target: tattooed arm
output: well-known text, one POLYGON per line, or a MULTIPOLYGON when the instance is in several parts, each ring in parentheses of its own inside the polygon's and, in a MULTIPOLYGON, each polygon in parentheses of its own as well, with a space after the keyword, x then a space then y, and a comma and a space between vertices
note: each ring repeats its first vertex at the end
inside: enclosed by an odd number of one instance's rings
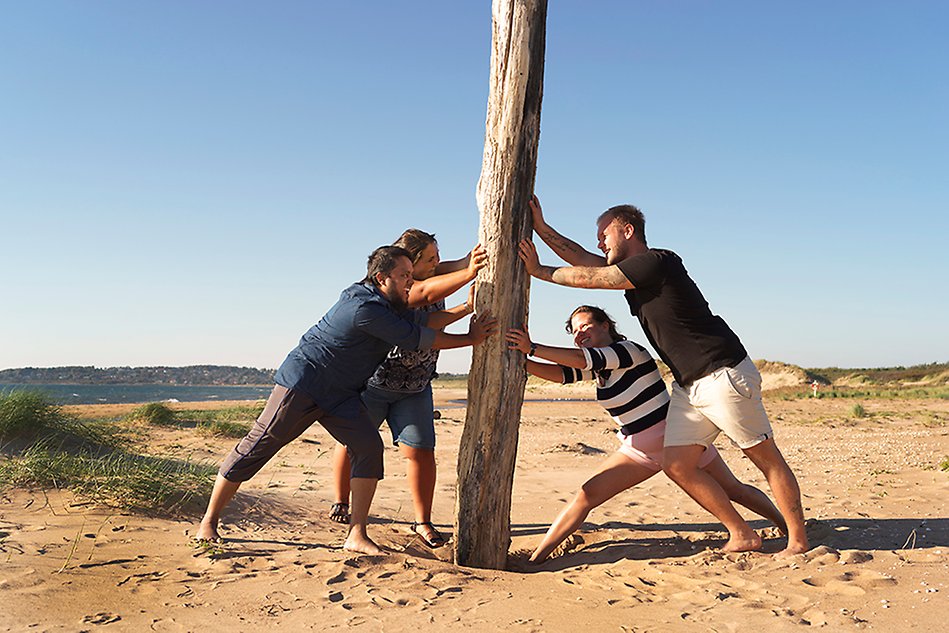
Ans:
POLYGON ((544 218, 539 200, 536 196, 532 196, 529 204, 532 216, 534 232, 560 257, 565 261, 574 266, 603 266, 606 262, 604 257, 586 250, 577 243, 562 235, 547 224, 544 218))
POLYGON ((528 273, 533 277, 560 285, 579 288, 602 289, 631 289, 635 287, 616 265, 552 267, 540 264, 536 250, 532 242, 524 240, 519 243, 519 256, 525 264, 528 273))

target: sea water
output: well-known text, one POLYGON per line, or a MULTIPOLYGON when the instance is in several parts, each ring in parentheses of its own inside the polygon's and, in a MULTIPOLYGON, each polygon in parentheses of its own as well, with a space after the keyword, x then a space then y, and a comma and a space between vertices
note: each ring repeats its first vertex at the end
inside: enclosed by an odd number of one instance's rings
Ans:
POLYGON ((102 385, 32 384, 24 385, 0 383, 0 395, 16 390, 26 390, 43 392, 56 404, 93 404, 142 403, 166 401, 188 402, 218 400, 250 400, 267 399, 274 385, 208 386, 151 385, 102 385))

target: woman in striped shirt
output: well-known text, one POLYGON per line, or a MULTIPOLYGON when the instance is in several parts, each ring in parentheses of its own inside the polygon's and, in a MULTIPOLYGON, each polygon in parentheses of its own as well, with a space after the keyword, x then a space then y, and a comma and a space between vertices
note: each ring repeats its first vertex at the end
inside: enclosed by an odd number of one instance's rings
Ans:
MULTIPOLYGON (((579 306, 566 322, 567 331, 573 335, 576 348, 553 347, 532 342, 526 330, 510 329, 507 336, 510 348, 557 364, 543 363, 528 359, 527 367, 529 374, 554 382, 567 383, 592 379, 597 385, 597 400, 619 425, 620 446, 584 484, 573 500, 560 513, 530 558, 532 562, 542 562, 571 534, 583 523, 590 511, 619 493, 640 483, 661 471, 666 412, 669 404, 669 396, 654 360, 645 348, 628 340, 617 331, 615 322, 599 307, 579 306)), ((727 492, 731 500, 772 521, 784 532, 785 526, 782 516, 768 497, 761 490, 737 480, 713 446, 706 450, 700 464, 727 492)))

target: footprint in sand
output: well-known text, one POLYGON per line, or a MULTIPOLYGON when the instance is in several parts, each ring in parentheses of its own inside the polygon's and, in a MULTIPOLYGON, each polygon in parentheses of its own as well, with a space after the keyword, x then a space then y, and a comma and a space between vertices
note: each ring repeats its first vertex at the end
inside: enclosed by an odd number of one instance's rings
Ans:
POLYGON ((869 561, 873 559, 873 554, 869 552, 857 550, 849 550, 841 553, 840 557, 839 564, 861 564, 869 561))
POLYGON ((564 452, 575 453, 581 455, 590 455, 605 454, 607 451, 579 442, 572 444, 558 444, 544 451, 544 453, 549 453, 564 452))
POLYGON ((840 553, 836 550, 825 545, 821 545, 808 551, 801 555, 804 560, 809 564, 816 565, 825 565, 839 562, 840 558, 840 553))
POLYGON ((122 617, 114 613, 102 612, 100 613, 92 614, 84 616, 81 621, 85 624, 105 625, 120 621, 122 617))
POLYGON ((866 594, 868 589, 897 585, 897 579, 873 571, 863 570, 855 570, 855 571, 827 577, 808 577, 801 580, 804 584, 821 589, 830 593, 852 596, 860 596, 866 594))

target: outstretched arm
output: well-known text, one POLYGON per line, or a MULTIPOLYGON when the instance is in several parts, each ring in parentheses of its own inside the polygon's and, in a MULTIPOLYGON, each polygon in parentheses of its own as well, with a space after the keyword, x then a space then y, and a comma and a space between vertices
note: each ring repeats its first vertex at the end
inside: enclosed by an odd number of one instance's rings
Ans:
POLYGON ((541 265, 534 244, 528 240, 522 240, 519 245, 519 256, 525 264, 526 269, 531 276, 560 285, 579 288, 602 289, 632 289, 635 287, 616 265, 554 267, 541 265))
POLYGON ((563 383, 563 371, 559 365, 543 363, 528 359, 527 362, 527 370, 529 374, 552 382, 563 383))
MULTIPOLYGON (((514 349, 526 354, 544 358, 548 360, 554 360, 551 356, 562 358, 575 362, 576 358, 572 352, 576 352, 583 356, 579 349, 557 348, 536 344, 530 341, 529 335, 526 329, 511 328, 505 336, 509 344, 509 349, 514 349), (559 352, 571 352, 571 354, 563 354, 559 352)), ((527 358, 527 369, 530 374, 552 382, 564 383, 564 372, 561 366, 566 363, 555 364, 541 363, 527 358)), ((585 366, 582 358, 580 367, 585 366)))
MULTIPOLYGON (((586 358, 582 350, 575 348, 568 348, 549 346, 532 342, 526 329, 512 328, 506 333, 505 337, 509 344, 509 349, 515 349, 529 355, 551 361, 558 364, 580 369, 584 369, 587 364, 586 358)), ((561 374, 558 380, 563 379, 561 374)))
POLYGON ((429 305, 450 295, 475 278, 479 270, 487 264, 487 255, 484 248, 480 244, 475 246, 466 258, 452 262, 447 262, 444 269, 442 264, 435 270, 441 274, 423 280, 414 282, 409 292, 409 306, 414 308, 429 305))
POLYGON ((565 261, 574 266, 603 266, 607 263, 604 257, 588 251, 577 243, 564 236, 548 225, 545 220, 539 200, 535 194, 529 203, 533 221, 533 228, 535 232, 555 253, 565 261))
POLYGON ((497 320, 489 314, 476 315, 470 320, 468 334, 451 334, 440 331, 435 331, 435 338, 432 348, 439 350, 478 345, 497 331, 497 320))
POLYGON ((465 303, 460 304, 455 307, 430 313, 426 324, 429 328, 440 330, 468 315, 474 313, 474 293, 475 287, 473 284, 469 289, 468 297, 465 303))

